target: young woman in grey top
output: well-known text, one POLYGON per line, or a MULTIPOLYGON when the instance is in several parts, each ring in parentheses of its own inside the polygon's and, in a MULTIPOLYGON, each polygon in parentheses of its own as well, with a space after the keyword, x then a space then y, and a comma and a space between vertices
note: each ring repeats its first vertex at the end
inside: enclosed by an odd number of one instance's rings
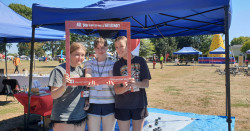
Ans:
POLYGON ((70 76, 69 78, 69 74, 66 74, 66 65, 65 63, 58 66, 51 72, 49 81, 49 85, 51 88, 51 95, 53 99, 53 107, 51 117, 51 121, 53 125, 53 130, 56 131, 78 131, 83 130, 85 129, 86 121, 87 114, 85 110, 83 109, 85 105, 85 98, 80 93, 84 90, 84 86, 65 86, 67 85, 65 84, 70 82, 70 78, 76 77, 84 77, 84 73, 81 68, 80 65, 83 61, 85 57, 86 49, 81 43, 73 43, 70 47, 70 61, 69 59, 70 67, 70 76))

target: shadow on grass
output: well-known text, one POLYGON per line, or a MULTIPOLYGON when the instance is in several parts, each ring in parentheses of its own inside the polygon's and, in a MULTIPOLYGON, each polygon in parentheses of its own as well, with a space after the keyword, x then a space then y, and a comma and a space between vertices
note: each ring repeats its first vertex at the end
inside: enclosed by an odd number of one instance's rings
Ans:
POLYGON ((25 128, 24 127, 24 115, 19 116, 8 119, 1 121, 0 122, 1 131, 42 131, 42 127, 39 127, 36 122, 35 124, 34 121, 35 121, 39 120, 41 117, 39 115, 31 114, 30 119, 29 129, 25 128))
POLYGON ((13 101, 0 101, 0 106, 3 106, 8 104, 12 102, 13 101))
POLYGON ((36 68, 55 68, 57 66, 36 66, 36 68))

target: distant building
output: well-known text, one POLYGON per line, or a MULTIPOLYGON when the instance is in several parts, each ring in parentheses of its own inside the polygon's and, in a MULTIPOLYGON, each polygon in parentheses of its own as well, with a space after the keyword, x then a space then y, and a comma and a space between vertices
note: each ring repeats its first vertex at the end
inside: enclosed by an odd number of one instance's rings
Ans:
POLYGON ((240 50, 242 46, 243 45, 234 45, 229 47, 231 48, 229 50, 233 53, 230 55, 234 55, 234 57, 242 55, 243 55, 245 54, 240 51, 240 50))

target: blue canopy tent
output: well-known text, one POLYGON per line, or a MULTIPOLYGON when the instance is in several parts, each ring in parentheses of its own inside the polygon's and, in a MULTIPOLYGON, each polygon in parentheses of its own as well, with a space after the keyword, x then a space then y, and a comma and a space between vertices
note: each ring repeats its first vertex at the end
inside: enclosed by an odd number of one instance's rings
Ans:
MULTIPOLYGON (((37 26, 47 27, 61 30, 65 30, 65 20, 84 21, 122 21, 131 23, 131 39, 142 38, 153 38, 179 36, 212 34, 225 33, 226 57, 226 98, 227 102, 226 113, 228 125, 228 130, 231 130, 231 121, 230 88, 229 57, 229 29, 231 18, 230 0, 174 0, 176 1, 168 0, 103 0, 101 1, 83 8, 62 8, 48 7, 37 4, 33 4, 32 10, 33 16, 32 14, 33 19, 32 23, 34 31, 37 26)), ((102 35, 102 33, 95 30, 73 30, 71 32, 88 35, 102 35)), ((123 35, 122 32, 106 32, 114 35, 112 37, 123 35)))
MULTIPOLYGON (((31 42, 31 33, 32 35, 31 21, 25 18, 14 11, 7 6, 0 2, 0 19, 1 17, 0 26, 0 43, 4 43, 5 42, 9 43, 20 42, 31 42)), ((65 33, 61 31, 54 30, 45 28, 39 28, 37 31, 35 38, 35 41, 42 41, 57 40, 61 40, 65 39, 64 36, 65 33)))
MULTIPOLYGON (((175 55, 202 55, 202 52, 201 52, 197 50, 192 47, 183 47, 182 49, 178 51, 173 53, 175 55)), ((186 66, 188 63, 188 61, 186 61, 186 66)), ((177 62, 176 64, 178 65, 177 62)))
POLYGON ((182 49, 178 51, 173 53, 175 55, 194 55, 195 54, 202 55, 202 52, 201 52, 197 50, 192 47, 183 47, 182 49))
MULTIPOLYGON (((211 54, 225 54, 225 49, 221 47, 218 48, 214 50, 209 52, 211 54)), ((230 54, 231 54, 230 50, 229 53, 230 54)))
MULTIPOLYGON (((104 21, 127 21, 131 23, 131 39, 140 38, 154 38, 170 36, 202 35, 207 34, 213 34, 220 33, 224 32, 224 6, 229 6, 229 0, 224 0, 218 1, 214 0, 210 1, 198 0, 188 0, 190 1, 182 0, 175 1, 157 0, 132 0, 128 1, 118 0, 104 0, 92 5, 82 8, 60 8, 48 7, 37 4, 33 4, 32 11, 33 15, 33 19, 32 24, 51 28, 61 30, 65 30, 64 24, 65 20, 82 20, 89 21, 93 20, 104 21)), ((75 30, 71 32, 82 34, 91 35, 100 33, 96 31, 75 30)), ((229 21, 231 17, 229 14, 229 21)))
MULTIPOLYGON (((0 43, 4 43, 5 45, 5 56, 7 56, 6 53, 6 43, 23 42, 31 42, 31 36, 32 30, 31 25, 31 21, 18 14, 8 7, 2 3, 0 1, 0 19, 1 17, 0 26, 0 43)), ((45 41, 58 40, 62 40, 64 39, 64 35, 65 33, 61 31, 57 31, 52 29, 43 28, 39 28, 37 32, 35 41, 45 41)), ((7 60, 5 59, 6 76, 7 74, 7 60)))

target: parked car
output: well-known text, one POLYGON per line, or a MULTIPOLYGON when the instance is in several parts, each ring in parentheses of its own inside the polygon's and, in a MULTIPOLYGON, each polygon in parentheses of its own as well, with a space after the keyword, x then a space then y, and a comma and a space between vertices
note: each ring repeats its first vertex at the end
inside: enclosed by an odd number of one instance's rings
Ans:
POLYGON ((39 62, 41 61, 45 61, 45 57, 42 57, 38 58, 39 62))

